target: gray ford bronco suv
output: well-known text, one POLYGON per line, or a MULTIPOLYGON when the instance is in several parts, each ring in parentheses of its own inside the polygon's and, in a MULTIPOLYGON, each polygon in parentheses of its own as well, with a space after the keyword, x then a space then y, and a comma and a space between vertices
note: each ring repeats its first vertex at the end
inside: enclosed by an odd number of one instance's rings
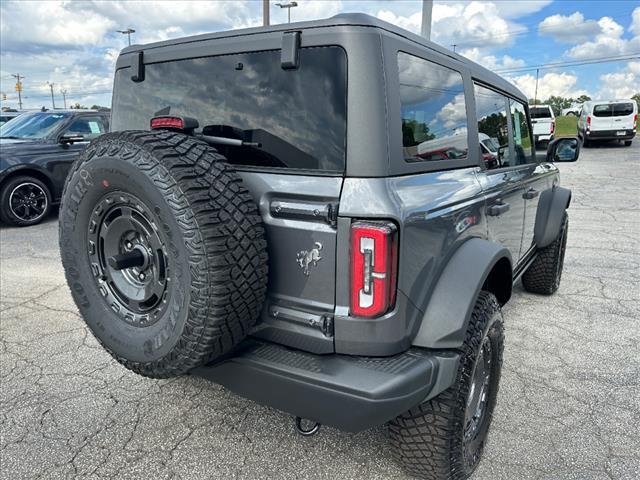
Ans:
POLYGON ((73 168, 63 195, 60 225, 62 259, 73 297, 89 328, 108 352, 127 368, 147 377, 165 378, 188 373, 205 377, 240 395, 293 414, 299 433, 310 434, 322 423, 355 432, 387 422, 395 458, 411 473, 426 478, 467 479, 480 461, 498 391, 504 342, 502 310, 519 278, 527 291, 551 295, 559 286, 567 237, 570 191, 560 186, 556 161, 576 161, 580 145, 575 138, 555 140, 541 159, 536 157, 526 97, 507 81, 462 57, 420 37, 366 15, 350 14, 312 22, 210 34, 125 48, 116 63, 111 132, 92 142, 73 168), (483 153, 478 139, 493 139, 496 155, 483 153))

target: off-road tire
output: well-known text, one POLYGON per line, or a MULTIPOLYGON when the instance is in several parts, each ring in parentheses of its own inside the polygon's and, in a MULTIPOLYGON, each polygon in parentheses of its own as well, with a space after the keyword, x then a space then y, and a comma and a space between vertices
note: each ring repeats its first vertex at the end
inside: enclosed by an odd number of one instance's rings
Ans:
POLYGON ((432 480, 460 480, 468 478, 478 465, 485 445, 497 397, 502 361, 504 342, 504 330, 501 309, 494 295, 483 290, 479 295, 472 313, 464 343, 460 350, 461 358, 455 383, 449 388, 436 397, 425 402, 397 417, 388 424, 393 455, 407 472, 420 478, 432 480), (491 347, 491 372, 485 416, 478 431, 478 436, 471 451, 466 451, 464 436, 466 407, 476 360, 485 339, 489 340, 491 347))
POLYGON ((208 145, 192 137, 168 131, 127 131, 104 135, 92 142, 74 165, 65 185, 61 206, 59 239, 63 264, 72 295, 84 320, 97 339, 116 360, 132 371, 148 377, 165 378, 182 374, 228 352, 244 338, 259 316, 265 299, 267 280, 267 257, 264 230, 257 206, 237 174, 221 155, 208 145), (151 216, 150 224, 157 227, 159 238, 166 240, 166 295, 157 310, 162 312, 153 323, 130 324, 131 318, 118 314, 107 303, 89 259, 92 247, 86 236, 95 228, 93 219, 107 201, 118 196, 151 216))
POLYGON ((52 200, 52 196, 49 188, 44 182, 34 177, 25 175, 21 175, 8 179, 2 186, 0 190, 0 221, 6 224, 16 226, 28 226, 35 225, 46 219, 51 210, 52 200), (36 218, 29 220, 22 219, 13 212, 9 205, 11 193, 17 188, 25 184, 30 184, 34 185, 41 190, 45 197, 45 205, 42 211, 36 218))
POLYGON ((562 275, 569 223, 567 213, 565 212, 563 219, 561 228, 557 238, 549 245, 539 250, 536 258, 522 276, 522 283, 524 287, 528 292, 547 295, 555 293, 559 287, 562 275))

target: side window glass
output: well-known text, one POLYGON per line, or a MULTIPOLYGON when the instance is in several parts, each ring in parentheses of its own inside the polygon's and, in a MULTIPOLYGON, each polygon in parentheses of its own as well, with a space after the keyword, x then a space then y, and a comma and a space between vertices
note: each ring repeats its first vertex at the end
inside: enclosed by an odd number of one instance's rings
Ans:
POLYGON ((527 120, 526 111, 524 105, 517 101, 510 99, 510 106, 513 130, 513 135, 515 154, 515 164, 518 165, 535 162, 532 152, 532 137, 527 120))
POLYGON ((480 148, 485 166, 489 169, 493 169, 507 167, 513 165, 510 158, 506 97, 498 93, 484 87, 478 85, 474 85, 474 89, 480 148))
POLYGON ((465 159, 468 153, 466 109, 462 74, 456 71, 432 62, 399 51, 398 58, 402 127, 403 150, 405 161, 412 162, 465 159))
POLYGON ((79 135, 83 136, 85 140, 91 140, 107 132, 103 120, 98 117, 82 117, 75 120, 66 130, 65 134, 70 135, 79 135))

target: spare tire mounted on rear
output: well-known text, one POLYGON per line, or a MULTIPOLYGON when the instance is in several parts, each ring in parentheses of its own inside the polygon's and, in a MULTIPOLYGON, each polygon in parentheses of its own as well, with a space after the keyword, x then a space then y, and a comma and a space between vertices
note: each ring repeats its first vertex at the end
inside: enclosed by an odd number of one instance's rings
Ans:
POLYGON ((104 135, 92 143, 74 166, 65 186, 60 214, 60 246, 65 273, 75 301, 88 326, 103 346, 124 366, 142 375, 161 378, 182 374, 225 353, 242 340, 258 318, 265 300, 267 279, 267 252, 263 226, 255 203, 237 175, 223 157, 205 143, 183 134, 165 131, 130 131, 104 135))

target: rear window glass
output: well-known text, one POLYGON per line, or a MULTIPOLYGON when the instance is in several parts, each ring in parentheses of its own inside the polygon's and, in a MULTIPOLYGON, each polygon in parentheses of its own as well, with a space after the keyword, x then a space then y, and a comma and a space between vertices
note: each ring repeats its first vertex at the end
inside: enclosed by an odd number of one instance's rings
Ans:
POLYGON ((401 108, 403 148, 405 160, 409 162, 465 159, 468 153, 467 134, 467 123, 463 79, 459 72, 411 55, 399 51, 398 58, 401 108))
POLYGON ((221 136, 259 143, 260 147, 217 146, 232 164, 254 166, 343 172, 345 167, 346 120, 346 86, 347 64, 345 52, 337 46, 300 49, 300 67, 294 70, 281 69, 280 51, 268 51, 192 59, 145 65, 145 81, 137 83, 132 81, 129 67, 117 72, 113 104, 112 131, 136 129, 148 130, 151 118, 158 114, 193 117, 198 120, 200 127, 197 131, 214 136, 221 136))
POLYGON ((533 119, 547 118, 551 118, 551 113, 550 108, 546 107, 533 107, 531 108, 530 109, 530 117, 533 119))
POLYGON ((611 106, 607 104, 605 105, 596 105, 594 106, 593 115, 596 117, 610 117, 612 112, 611 106))
POLYGON ((633 104, 631 103, 617 103, 612 105, 613 109, 613 116, 625 116, 632 115, 633 113, 633 104))

